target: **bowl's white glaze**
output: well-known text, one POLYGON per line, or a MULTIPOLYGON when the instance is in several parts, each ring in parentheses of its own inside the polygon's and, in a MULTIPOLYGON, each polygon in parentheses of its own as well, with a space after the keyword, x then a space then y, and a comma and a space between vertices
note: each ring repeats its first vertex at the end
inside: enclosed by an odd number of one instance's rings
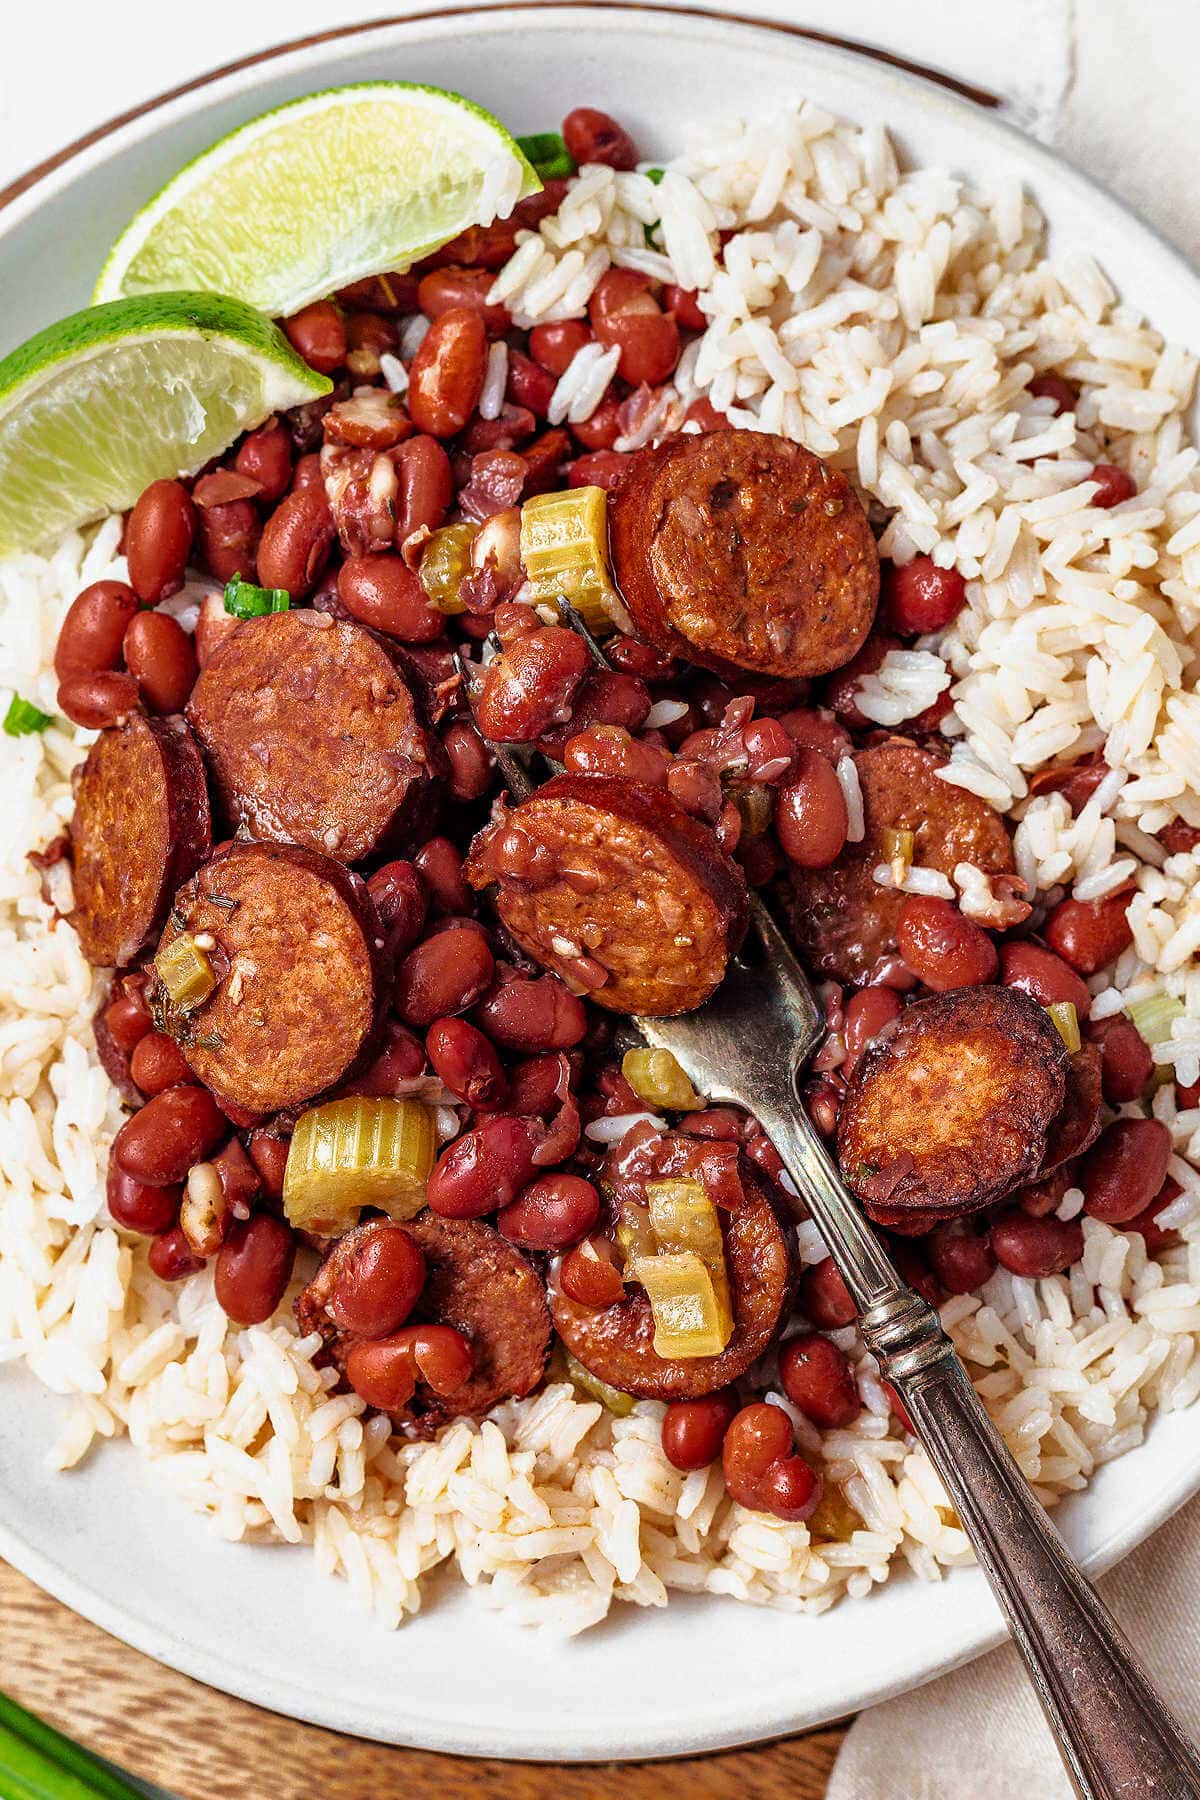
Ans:
MULTIPOLYGON (((283 1713, 345 1731, 449 1751, 557 1760, 663 1756, 746 1742, 825 1722, 924 1681, 1000 1641, 999 1615, 977 1570, 960 1571, 936 1588, 899 1575, 866 1602, 845 1603, 819 1619, 679 1597, 654 1614, 621 1609, 607 1625, 566 1646, 520 1629, 450 1582, 436 1584, 427 1613, 391 1635, 361 1613, 344 1584, 320 1580, 304 1550, 226 1545, 172 1498, 125 1445, 107 1445, 80 1470, 60 1478, 44 1465, 61 1409, 23 1370, 0 1370, 0 1553, 62 1600, 130 1644, 206 1682, 283 1713)), ((1085 244, 1169 336, 1194 339, 1200 283, 1181 257, 1086 179, 975 106, 867 60, 766 29, 653 11, 582 7, 466 13, 373 29, 272 57, 158 107, 70 159, 0 212, 1 349, 86 301, 107 247, 135 209, 182 163, 235 124, 280 101, 330 84, 384 75, 433 82, 481 100, 518 132, 550 127, 574 104, 597 104, 622 117, 647 155, 669 155, 689 121, 732 111, 761 112, 803 93, 855 118, 887 121, 907 157, 984 177, 1015 172, 1027 178, 1052 223, 1055 244, 1085 244)), ((1063 1506, 1058 1517, 1075 1551, 1094 1569, 1113 1563, 1200 1487, 1192 1417, 1158 1420, 1143 1448, 1101 1471, 1088 1494, 1063 1506)))

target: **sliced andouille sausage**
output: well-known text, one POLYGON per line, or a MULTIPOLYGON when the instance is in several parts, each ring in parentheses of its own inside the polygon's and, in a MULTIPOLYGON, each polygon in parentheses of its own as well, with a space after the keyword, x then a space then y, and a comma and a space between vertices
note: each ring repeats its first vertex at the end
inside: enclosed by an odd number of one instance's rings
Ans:
POLYGON ((846 664, 866 639, 877 608, 880 575, 879 556, 866 514, 846 478, 799 444, 769 434, 726 428, 698 436, 678 436, 634 454, 609 502, 610 540, 616 579, 639 633, 661 649, 723 672, 732 666, 784 677, 818 676, 846 664))
POLYGON ((1048 1134, 1044 1159, 1039 1175, 1040 1179, 1083 1153, 1099 1135, 1101 1126, 1102 1086, 1102 1061, 1099 1045, 1083 1041, 1079 1050, 1069 1057, 1063 1105, 1048 1134))
POLYGON ((131 715, 125 725, 104 730, 90 749, 77 786, 71 833, 75 906, 72 920, 88 960, 96 966, 124 966, 132 962, 156 937, 166 917, 174 892, 208 856, 211 848, 210 810, 203 763, 195 742, 181 719, 131 715))
POLYGON ((569 1351, 591 1372, 615 1388, 639 1397, 671 1401, 699 1398, 739 1378, 770 1345, 788 1317, 798 1274, 792 1229, 763 1185, 742 1165, 743 1204, 735 1211, 720 1211, 734 1322, 732 1337, 718 1356, 672 1360, 661 1358, 653 1348, 654 1322, 650 1302, 643 1288, 629 1284, 625 1298, 611 1307, 592 1311, 552 1285, 551 1302, 555 1328, 569 1351))
POLYGON ((384 932, 365 884, 335 860, 298 846, 239 842, 222 849, 176 894, 159 949, 186 931, 207 955, 217 981, 208 998, 189 1012, 175 1009, 156 980, 149 997, 161 1027, 175 1038, 196 1075, 220 1100, 259 1115, 288 1109, 348 1078, 370 1055, 387 994, 381 952, 384 932))
POLYGON ((1061 1037, 1046 1011, 1021 991, 986 985, 937 994, 907 1006, 890 1034, 869 1046, 852 1078, 839 1116, 838 1151, 842 1174, 870 1217, 890 1224, 898 1214, 933 1221, 981 1209, 1041 1172, 1048 1135, 1064 1103, 1069 1059, 1061 1037))
POLYGON ((1010 874, 1015 866, 1011 842, 1003 818, 976 795, 939 779, 937 772, 948 759, 899 737, 858 752, 855 759, 863 801, 865 836, 848 844, 834 865, 813 871, 791 866, 781 896, 794 941, 812 967, 843 982, 863 983, 880 961, 896 953, 896 926, 906 895, 874 881, 874 868, 890 859, 883 833, 903 829, 913 833, 912 863, 951 875, 958 862, 971 862, 989 875, 1010 874))
POLYGON ((665 1017, 693 1009, 712 994, 746 931, 748 901, 742 871, 722 852, 711 830, 685 812, 666 791, 608 776, 564 775, 551 780, 477 836, 465 864, 466 877, 476 889, 498 884, 494 904, 502 922, 525 952, 604 1008, 665 1017))
POLYGON ((207 756, 217 795, 231 822, 258 839, 295 843, 349 863, 400 846, 431 820, 437 777, 446 770, 439 742, 426 727, 405 674, 403 656, 358 622, 307 609, 249 618, 222 642, 200 674, 187 707, 187 717, 207 756))

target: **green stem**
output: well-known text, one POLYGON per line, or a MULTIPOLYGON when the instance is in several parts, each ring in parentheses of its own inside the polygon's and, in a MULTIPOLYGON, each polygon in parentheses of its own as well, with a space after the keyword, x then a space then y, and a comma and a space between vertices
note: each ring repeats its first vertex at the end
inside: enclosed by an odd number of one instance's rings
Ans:
POLYGON ((136 1791, 115 1771, 108 1769, 87 1752, 0 1694, 0 1791, 6 1800, 139 1800, 136 1791))

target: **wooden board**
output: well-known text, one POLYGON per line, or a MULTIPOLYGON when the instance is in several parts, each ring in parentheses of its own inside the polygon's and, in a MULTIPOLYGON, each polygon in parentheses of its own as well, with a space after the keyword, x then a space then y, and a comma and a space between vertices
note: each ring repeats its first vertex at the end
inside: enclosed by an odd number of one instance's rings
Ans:
POLYGON ((296 1723, 225 1696, 149 1660, 73 1614, 8 1566, 0 1562, 0 1689, 84 1745, 182 1800, 381 1800, 398 1793, 410 1800, 550 1800, 646 1800, 729 1800, 821 1800, 844 1728, 830 1728, 770 1745, 684 1761, 621 1766, 618 1790, 612 1765, 544 1765, 465 1759, 380 1746, 296 1723))

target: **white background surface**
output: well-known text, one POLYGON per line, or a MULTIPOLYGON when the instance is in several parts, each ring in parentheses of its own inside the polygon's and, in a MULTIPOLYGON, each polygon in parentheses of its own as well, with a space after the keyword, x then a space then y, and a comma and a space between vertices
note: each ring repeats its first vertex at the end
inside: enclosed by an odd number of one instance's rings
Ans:
MULTIPOLYGON (((862 0, 727 0, 730 10, 807 25, 878 46, 989 88, 1009 99, 1013 118, 1123 196, 1200 261, 1200 212, 1195 177, 1200 151, 1200 8, 1190 0, 862 0)), ((352 23, 421 9, 398 0, 211 0, 186 8, 177 0, 12 0, 7 12, 0 70, 0 185, 106 119, 198 74, 282 41, 352 23)), ((587 102, 582 93, 567 97, 567 105, 587 102)))

